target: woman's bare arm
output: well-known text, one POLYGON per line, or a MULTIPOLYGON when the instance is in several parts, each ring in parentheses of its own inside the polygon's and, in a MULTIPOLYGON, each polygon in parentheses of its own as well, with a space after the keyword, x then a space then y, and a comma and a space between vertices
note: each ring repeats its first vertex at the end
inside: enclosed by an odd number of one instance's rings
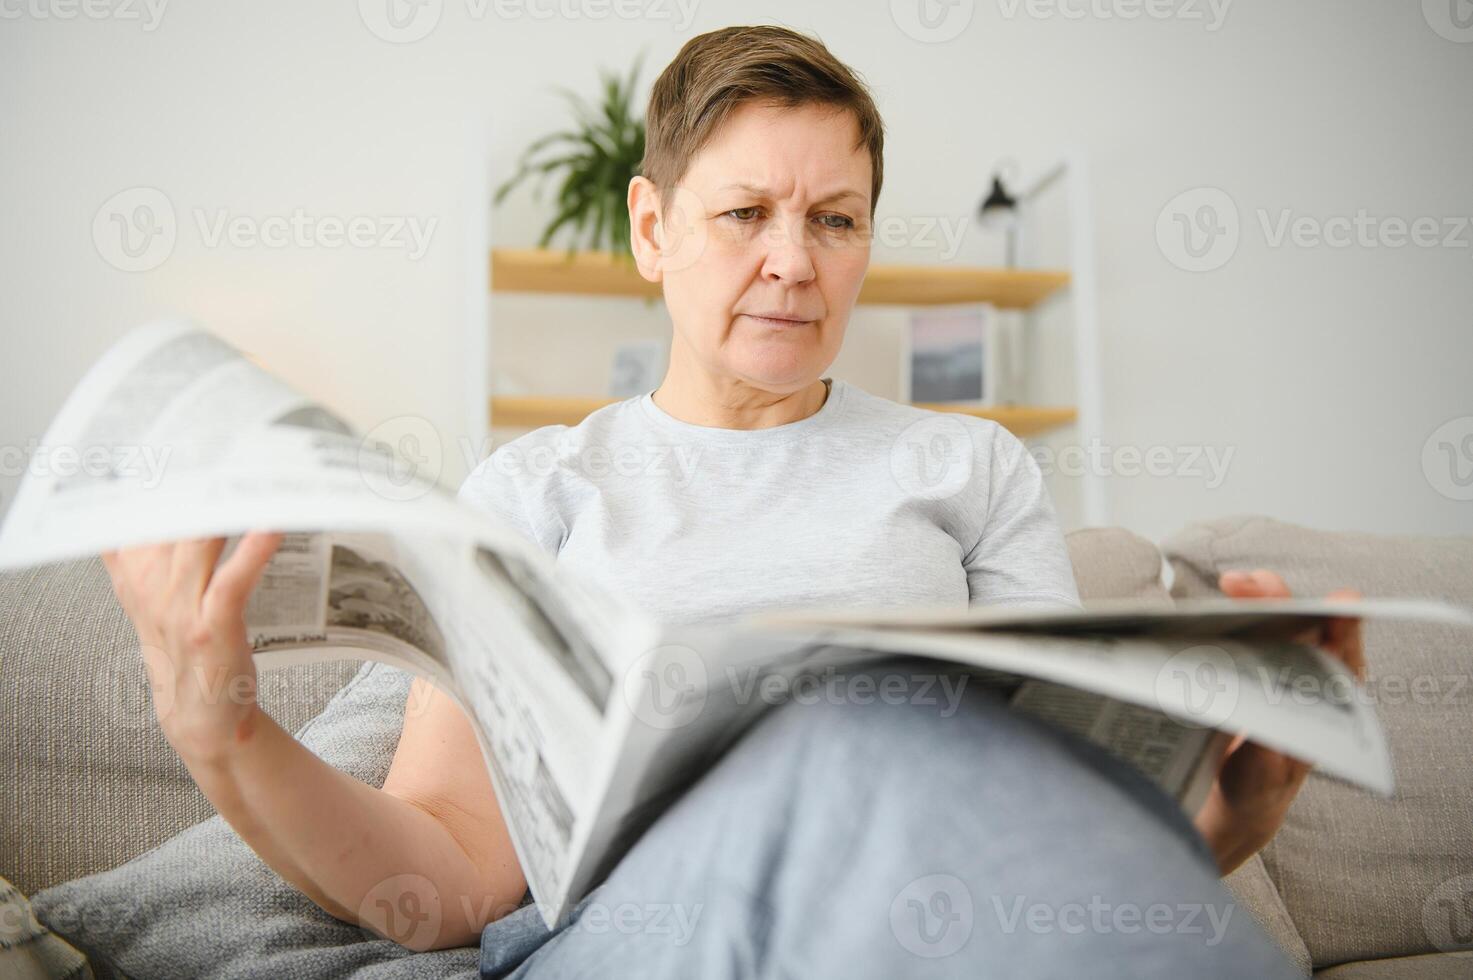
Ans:
POLYGON ((280 538, 253 534, 215 571, 224 542, 219 539, 152 546, 103 556, 120 599, 137 629, 162 730, 206 796, 263 861, 331 914, 417 950, 476 944, 484 924, 516 907, 526 887, 469 721, 451 699, 417 678, 406 706, 404 728, 385 786, 378 790, 324 763, 263 712, 255 701, 256 674, 244 628, 243 607, 280 538))

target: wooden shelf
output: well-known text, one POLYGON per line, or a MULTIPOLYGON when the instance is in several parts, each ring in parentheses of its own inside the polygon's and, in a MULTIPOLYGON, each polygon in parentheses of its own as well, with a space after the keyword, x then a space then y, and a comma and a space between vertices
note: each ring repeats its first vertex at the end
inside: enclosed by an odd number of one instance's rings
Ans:
MULTIPOLYGON (((987 301, 1003 309, 1029 309, 1070 284, 1068 271, 952 266, 871 265, 859 295, 860 304, 923 306, 987 301)), ((577 252, 570 257, 562 250, 492 248, 490 254, 490 279, 492 292, 550 293, 653 298, 661 297, 660 285, 642 279, 631 259, 618 258, 609 253, 577 252)))
POLYGON ((493 248, 491 252, 490 279, 492 292, 548 293, 661 298, 661 285, 644 280, 635 267, 632 258, 620 258, 605 252, 578 252, 570 256, 560 250, 493 248))
MULTIPOLYGON (((576 425, 592 412, 621 399, 571 396, 523 396, 503 395, 490 398, 490 424, 497 427, 518 428, 534 428, 557 424, 576 425)), ((1065 407, 1016 406, 975 407, 925 403, 917 406, 935 411, 965 414, 996 421, 1021 438, 1033 436, 1076 421, 1076 409, 1065 407)))
POLYGON ((861 304, 883 305, 920 306, 986 302, 1002 309, 1030 309, 1070 283, 1070 273, 1060 270, 1026 270, 985 267, 870 265, 858 299, 861 304))

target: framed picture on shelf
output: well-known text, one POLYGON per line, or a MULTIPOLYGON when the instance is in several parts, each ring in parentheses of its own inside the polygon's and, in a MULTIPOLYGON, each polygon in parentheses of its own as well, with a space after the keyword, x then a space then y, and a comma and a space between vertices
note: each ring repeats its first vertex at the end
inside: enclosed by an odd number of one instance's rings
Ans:
POLYGON ((916 403, 949 403, 983 406, 999 404, 1000 332, 995 309, 987 304, 962 305, 920 308, 912 311, 904 335, 901 391, 905 401, 916 403))
POLYGON ((616 350, 610 376, 609 395, 616 398, 625 398, 643 394, 657 388, 663 377, 667 360, 667 342, 662 339, 649 339, 621 343, 616 350))

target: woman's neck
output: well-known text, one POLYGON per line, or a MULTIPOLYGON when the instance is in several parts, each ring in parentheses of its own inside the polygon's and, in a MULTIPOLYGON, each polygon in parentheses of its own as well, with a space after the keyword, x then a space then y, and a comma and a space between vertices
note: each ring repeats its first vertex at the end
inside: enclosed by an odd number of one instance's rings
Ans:
POLYGON ((704 380, 697 382, 668 375, 652 395, 654 403, 669 416, 691 424, 730 429, 760 429, 792 423, 815 414, 826 402, 830 387, 826 380, 820 379, 796 391, 786 394, 776 393, 734 381, 713 382, 704 380))

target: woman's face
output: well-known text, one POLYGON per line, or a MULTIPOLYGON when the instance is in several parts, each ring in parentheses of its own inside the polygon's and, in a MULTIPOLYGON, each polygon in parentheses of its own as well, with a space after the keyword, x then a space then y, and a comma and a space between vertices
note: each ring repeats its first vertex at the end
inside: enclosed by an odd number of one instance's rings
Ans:
POLYGON ((683 362, 715 376, 777 393, 795 392, 815 382, 835 359, 869 262, 871 165, 867 150, 856 146, 859 129, 852 113, 827 106, 782 108, 748 102, 735 111, 714 139, 693 158, 663 220, 651 183, 636 177, 629 198, 639 265, 647 278, 661 280, 675 331, 672 370, 683 362))

